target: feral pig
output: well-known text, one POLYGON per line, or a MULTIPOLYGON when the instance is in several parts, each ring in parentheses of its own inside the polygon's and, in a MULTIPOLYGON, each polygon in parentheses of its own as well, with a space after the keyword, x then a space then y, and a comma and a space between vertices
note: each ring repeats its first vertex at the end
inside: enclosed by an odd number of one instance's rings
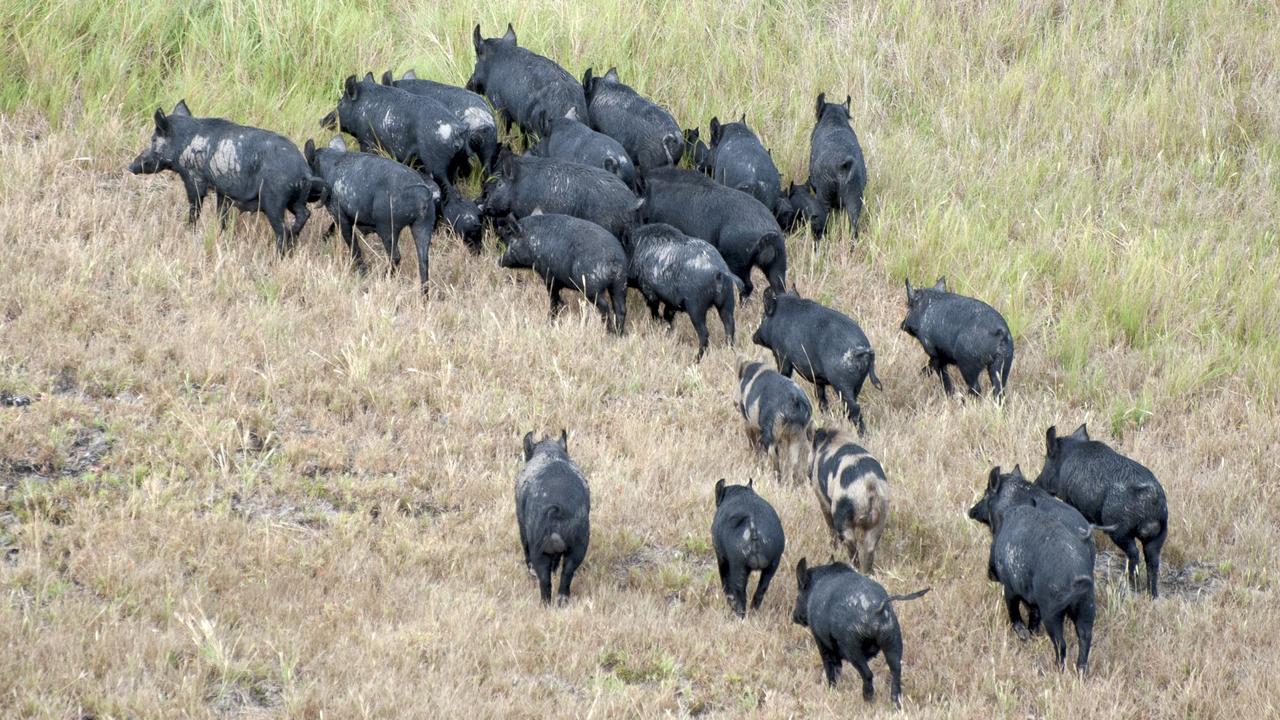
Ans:
POLYGON ((429 250, 436 219, 435 209, 440 198, 440 191, 431 180, 401 164, 387 158, 360 152, 348 152, 342 138, 335 138, 328 148, 318 148, 308 139, 305 148, 305 156, 313 171, 323 179, 328 188, 324 204, 336 222, 357 266, 363 271, 364 263, 360 243, 353 230, 378 233, 394 269, 399 265, 398 237, 402 229, 409 228, 415 242, 421 288, 426 293, 429 274, 429 250))
POLYGON ((777 569, 785 547, 785 538, 780 520, 772 506, 754 491, 752 480, 746 485, 726 486, 723 478, 715 484, 715 498, 716 510, 711 528, 712 539, 723 589, 730 606, 739 617, 745 616, 747 587, 750 574, 755 571, 761 572, 751 602, 751 609, 758 609, 777 569))
POLYGON ((776 481, 782 482, 783 478, 799 483, 804 481, 809 453, 812 408, 807 396, 795 382, 761 363, 739 359, 737 367, 738 380, 735 404, 744 419, 748 439, 753 448, 767 453, 773 465, 776 481))
POLYGON ((578 290, 597 307, 610 331, 621 335, 625 330, 625 306, 627 283, 627 257, 617 239, 607 231, 593 223, 566 215, 552 214, 536 214, 519 221, 512 215, 498 222, 498 236, 507 247, 498 263, 505 268, 531 268, 545 281, 550 294, 550 311, 553 319, 563 307, 561 292, 567 288, 578 290), (610 312, 610 298, 612 302, 612 316, 610 312))
POLYGON ((582 83, 592 127, 620 142, 642 174, 659 167, 678 164, 684 151, 684 142, 681 129, 669 112, 643 96, 627 85, 620 82, 615 68, 610 68, 604 76, 595 77, 591 68, 587 68, 582 83))
POLYGON ((1089 439, 1086 426, 1082 424, 1070 436, 1058 437, 1054 426, 1046 430, 1046 459, 1036 484, 1076 508, 1089 522, 1107 526, 1106 533, 1125 553, 1130 587, 1137 588, 1138 541, 1142 543, 1150 595, 1156 599, 1161 551, 1168 532, 1168 509, 1164 489, 1151 471, 1141 464, 1115 451, 1104 443, 1089 439))
POLYGON ((670 326, 677 311, 687 312, 698 336, 699 348, 697 358, 701 360, 709 341, 706 317, 709 308, 715 307, 723 323, 727 344, 733 344, 735 334, 734 305, 734 289, 742 283, 730 270, 714 247, 705 241, 689 237, 670 225, 652 224, 629 230, 624 238, 629 259, 628 282, 642 293, 653 317, 657 318, 660 305, 664 319, 670 326))
POLYGON ((878 461, 846 434, 831 429, 818 429, 813 435, 809 473, 814 491, 832 537, 832 544, 843 542, 851 560, 866 575, 873 573, 875 551, 886 524, 889 508, 889 487, 883 470, 878 461))
POLYGON ((491 170, 497 158, 499 143, 496 123, 489 105, 481 95, 460 87, 418 78, 413 70, 408 70, 399 81, 394 80, 391 70, 383 74, 382 85, 390 85, 413 94, 431 98, 450 110, 462 124, 464 140, 470 152, 474 153, 484 170, 491 170))
POLYGON ((1093 574, 1095 551, 1091 538, 1059 520, 1060 515, 1036 506, 1029 495, 1002 491, 1001 486, 1012 479, 1013 475, 1001 475, 996 467, 989 476, 985 507, 979 507, 983 501, 970 510, 971 519, 986 513, 992 538, 988 567, 988 578, 1002 584, 1007 611, 1014 632, 1023 641, 1037 632, 1041 621, 1053 644, 1055 662, 1063 668, 1067 652, 1064 630, 1065 617, 1074 622, 1078 642, 1077 669, 1082 672, 1086 669, 1091 643, 1095 609, 1093 574), (1028 621, 1023 624, 1021 605, 1028 607, 1028 621))
POLYGON ((439 220, 448 226, 463 239, 464 243, 472 254, 478 254, 481 249, 484 228, 479 207, 477 203, 464 196, 453 184, 445 187, 441 201, 439 220))
POLYGON ((741 121, 722 124, 714 117, 710 120, 711 142, 708 159, 711 178, 722 184, 748 193, 758 200, 778 218, 782 196, 781 178, 769 152, 765 148, 753 130, 745 123, 745 115, 741 121))
POLYGON ((850 98, 843 104, 825 102, 825 94, 819 94, 816 101, 816 124, 811 134, 810 167, 809 183, 818 199, 826 209, 844 209, 849 217, 854 237, 858 237, 858 229, 867 177, 865 162, 859 141, 850 123, 850 98))
POLYGON ((791 210, 791 221, 783 227, 789 232, 797 230, 803 223, 808 223, 815 239, 821 239, 825 233, 828 211, 818 199, 808 184, 798 186, 793 182, 788 190, 787 197, 791 210))
POLYGON ((586 122, 589 116, 582 86, 566 71, 552 60, 518 46, 515 32, 509 23, 505 34, 499 38, 482 39, 479 24, 473 31, 473 43, 476 55, 475 67, 465 89, 485 95, 509 126, 513 122, 527 132, 546 137, 551 131, 552 124, 557 118, 570 117, 586 122))
POLYGON ((282 254, 292 246, 311 215, 306 203, 318 200, 323 193, 323 181, 313 177, 302 154, 291 141, 273 132, 236 124, 222 119, 193 117, 184 101, 180 101, 169 116, 158 108, 154 116, 155 128, 149 146, 133 160, 128 169, 132 174, 153 174, 168 170, 177 173, 182 180, 189 205, 188 220, 193 225, 199 218, 203 201, 210 189, 214 191, 222 227, 226 226, 232 205, 243 212, 261 212, 266 216, 275 236, 277 250, 282 254), (285 210, 293 213, 293 224, 285 225, 285 210))
POLYGON ((571 118, 558 118, 552 123, 549 136, 545 137, 529 151, 531 155, 561 159, 603 169, 616 175, 633 190, 637 188, 637 177, 635 168, 625 150, 616 140, 592 129, 578 120, 571 118))
POLYGON ((419 167, 441 186, 446 186, 467 166, 470 149, 461 123, 451 110, 432 98, 413 94, 397 88, 378 84, 370 73, 362 81, 351 75, 344 82, 343 90, 336 109, 321 119, 321 127, 328 129, 338 129, 355 137, 362 152, 382 151, 401 163, 419 167))
POLYGON ((863 384, 868 377, 877 389, 883 388, 875 372, 875 354, 867 338, 857 323, 843 314, 792 293, 776 294, 770 289, 765 292, 762 322, 753 336, 753 343, 772 350, 779 372, 789 378, 794 370, 807 380, 814 383, 820 409, 826 410, 828 403, 826 391, 829 385, 835 388, 846 407, 848 418, 856 424, 860 433, 866 433, 858 398, 863 384))
POLYGON ((1092 545, 1092 533, 1094 529, 1109 530, 1089 523, 1080 512, 1070 505, 1056 498, 1043 489, 1027 481, 1018 464, 1010 474, 1001 474, 999 465, 991 470, 987 489, 983 496, 968 512, 968 517, 990 527, 993 507, 1002 504, 1008 506, 1021 504, 1033 506, 1047 513, 1063 524, 1075 531, 1092 545))
POLYGON ((538 580, 541 599, 545 604, 551 601, 551 576, 563 560, 557 598, 562 604, 569 599, 572 580, 587 552, 590 538, 590 492, 586 478, 567 453, 567 433, 562 430, 559 439, 546 438, 535 443, 532 431, 524 436, 523 445, 525 465, 515 480, 516 517, 526 566, 538 580))
POLYGON ((931 590, 927 588, 905 595, 888 595, 881 585, 845 564, 836 562, 811 568, 807 567, 807 559, 800 559, 796 569, 799 590, 792 618, 795 623, 809 628, 818 648, 828 685, 834 685, 840 674, 843 661, 850 662, 863 680, 862 695, 865 702, 874 698, 873 676, 868 663, 882 651, 891 675, 891 698, 895 705, 900 706, 901 686, 902 632, 892 603, 919 598, 931 590))
POLYGON ((954 387, 946 368, 956 364, 971 394, 980 395, 980 374, 986 370, 995 398, 1003 395, 1014 358, 1014 350, 1011 333, 1005 320, 998 311, 980 300, 948 292, 944 278, 939 278, 934 287, 915 289, 906 281, 908 313, 900 329, 918 340, 929 357, 929 362, 924 371, 936 373, 941 379, 945 393, 949 395, 954 387))
POLYGON ((691 168, 701 172, 709 174, 710 170, 709 161, 710 149, 704 140, 700 140, 700 131, 697 127, 683 130, 685 143, 684 156, 689 159, 691 168))
POLYGON ((512 155, 504 151, 499 162, 500 175, 485 184, 480 200, 480 207, 487 216, 498 218, 513 214, 518 217, 526 217, 538 211, 569 215, 596 223, 617 237, 621 236, 626 227, 634 222, 643 201, 636 197, 621 179, 605 170, 559 159, 512 155))
POLYGON ((715 182, 706 175, 690 170, 675 168, 658 168, 645 176, 645 203, 642 214, 646 222, 666 223, 691 236, 706 240, 718 250, 731 272, 743 282, 741 296, 745 299, 754 290, 750 270, 756 266, 764 273, 770 287, 777 292, 784 291, 787 265, 785 242, 780 228, 768 209, 753 197, 715 182))

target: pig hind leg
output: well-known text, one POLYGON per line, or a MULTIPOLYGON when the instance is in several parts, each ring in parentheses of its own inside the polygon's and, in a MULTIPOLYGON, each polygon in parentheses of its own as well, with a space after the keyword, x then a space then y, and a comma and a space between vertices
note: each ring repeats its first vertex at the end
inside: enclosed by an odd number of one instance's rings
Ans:
POLYGON ((1167 528, 1163 528, 1158 536, 1144 540, 1142 550, 1146 566, 1149 593, 1153 599, 1158 598, 1158 582, 1161 550, 1167 536, 1167 528))
POLYGON ((900 707, 901 703, 901 665, 902 649, 900 646, 896 647, 886 647, 884 650, 884 657, 890 673, 891 679, 891 698, 894 705, 900 707))
POLYGON ((1023 622, 1021 612, 1021 598, 1007 586, 1004 589, 1004 598, 1008 615, 1012 629, 1017 637, 1021 640, 1029 640, 1030 634, 1023 622))
POLYGON ((553 570, 552 565, 552 557, 538 552, 532 559, 533 570, 538 579, 541 600, 545 604, 549 604, 551 600, 552 574, 553 570))
POLYGON ((971 364, 959 365, 962 377, 971 395, 980 396, 981 393, 980 380, 982 369, 981 365, 971 364))
POLYGON ((561 603, 567 601, 570 595, 572 581, 575 574, 585 556, 585 543, 577 547, 570 548, 569 552, 564 555, 564 566, 561 573, 558 591, 558 598, 561 603))
POLYGON ((761 572, 751 603, 751 607, 753 610, 757 609, 761 606, 764 596, 779 565, 779 560, 776 560, 761 572))
POLYGON ((613 330, 616 334, 621 335, 625 334, 626 314, 626 297, 627 289, 625 276, 615 282, 609 290, 609 295, 612 303, 613 311, 613 330))
POLYGON ((947 370, 947 362, 935 357, 930 359, 928 368, 937 374, 942 383, 945 395, 951 395, 954 390, 952 380, 947 370))
POLYGON ((307 204, 307 197, 305 191, 299 194, 288 208, 294 217, 294 221, 289 233, 291 243, 296 242, 297 237, 301 234, 311 214, 307 204))
POLYGON ((1113 535, 1112 539, 1122 550, 1126 556, 1127 575, 1130 587, 1133 591, 1137 589, 1137 568, 1139 561, 1139 552, 1136 538, 1130 534, 1125 535, 1113 535))
POLYGON ((401 261, 401 257, 398 245, 398 237, 400 228, 391 223, 380 223, 376 225, 376 232, 381 240, 387 255, 390 261, 389 274, 393 273, 398 268, 401 261))
POLYGON ((550 298, 550 317, 554 320, 559 314, 563 308, 564 302, 561 296, 561 292, 567 287, 555 280, 551 280, 548 286, 550 298))
POLYGON ((872 575, 874 567, 874 555, 879 539, 884 527, 882 523, 864 531, 857 542, 860 571, 865 575, 872 575))
POLYGON ((1066 642, 1064 634, 1064 620, 1065 610, 1056 609, 1044 617, 1044 627, 1053 645, 1055 663, 1059 669, 1065 668, 1065 663, 1067 651, 1066 642))
POLYGON ((727 345, 732 346, 735 344, 735 337, 736 331, 734 313, 734 301, 731 287, 726 295, 717 307, 717 311, 723 325, 725 333, 727 345))
POLYGON ((834 686, 839 678, 842 670, 842 659, 838 650, 834 648, 829 648, 819 641, 817 644, 820 656, 822 660, 824 672, 828 685, 834 686))
POLYGON ((741 563, 730 563, 726 588, 726 595, 732 609, 740 617, 745 616, 747 586, 749 574, 749 570, 741 563))
POLYGON ((1077 672, 1083 673, 1086 671, 1091 644, 1092 632, 1096 609, 1091 598, 1084 598, 1078 602, 1071 615, 1075 628, 1078 644, 1078 651, 1076 665, 1077 672))
POLYGON ((352 218, 339 211, 332 213, 336 219, 341 235, 351 252, 353 262, 357 270, 363 274, 368 270, 363 257, 363 253, 360 240, 355 237, 355 231, 352 218))
POLYGON ((869 702, 873 700, 874 694, 873 675, 868 662, 869 658, 862 656, 860 648, 852 648, 849 654, 848 659, 860 676, 862 680, 862 696, 864 701, 869 702))
POLYGON ((698 338, 699 348, 696 360, 700 361, 705 353, 709 344, 709 336, 706 319, 709 308, 706 305, 689 307, 688 314, 693 325, 698 338))

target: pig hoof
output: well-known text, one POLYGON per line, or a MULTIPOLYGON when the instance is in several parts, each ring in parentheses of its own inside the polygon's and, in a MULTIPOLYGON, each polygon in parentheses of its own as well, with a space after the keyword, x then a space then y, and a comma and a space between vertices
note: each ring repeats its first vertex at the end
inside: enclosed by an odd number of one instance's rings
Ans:
POLYGON ((1013 630, 1016 636, 1022 641, 1026 641, 1030 639, 1031 635, 1025 625, 1020 622, 1013 625, 1013 630))

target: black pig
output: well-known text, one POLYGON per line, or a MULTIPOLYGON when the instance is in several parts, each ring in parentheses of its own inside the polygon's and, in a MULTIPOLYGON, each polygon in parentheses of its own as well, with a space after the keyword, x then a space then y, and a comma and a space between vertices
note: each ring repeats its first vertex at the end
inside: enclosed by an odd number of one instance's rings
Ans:
POLYGON ((617 239, 607 231, 593 223, 566 215, 552 214, 536 214, 520 220, 511 215, 498 222, 498 235, 507 248, 499 260, 500 266, 507 268, 531 268, 546 282, 549 291, 551 316, 556 317, 563 305, 560 293, 567 288, 576 289, 596 305, 610 330, 620 335, 625 331, 625 295, 627 287, 627 257, 617 239), (612 299, 612 317, 609 311, 612 299))
POLYGON ((817 198, 808 184, 798 186, 793 182, 788 190, 787 197, 792 213, 790 223, 784 226, 786 230, 790 232, 799 229, 803 223, 808 223, 815 239, 821 239, 825 233, 826 224, 829 211, 817 198))
POLYGON ((431 98, 452 111, 463 127, 464 140, 470 152, 476 156, 485 170, 491 170, 497 158, 499 144, 496 121, 486 100, 480 95, 460 87, 418 78, 413 70, 408 70, 399 81, 395 81, 390 70, 383 74, 382 84, 393 86, 413 94, 431 98))
POLYGON ((803 390, 792 380, 767 367, 764 363, 748 361, 744 358, 737 363, 738 380, 735 404, 744 419, 748 439, 753 448, 768 453, 774 468, 776 481, 781 483, 784 478, 796 482, 804 482, 810 442, 812 407, 803 390))
POLYGON ((562 159, 606 170, 616 175, 633 190, 637 187, 636 169, 624 148, 613 138, 593 130, 578 120, 571 118, 558 118, 552 123, 549 136, 544 138, 530 151, 532 155, 562 159))
POLYGON ((715 182, 704 174, 680 168, 659 168, 645 176, 645 204, 642 214, 647 222, 670 224, 690 236, 706 240, 718 250, 729 268, 743 283, 742 296, 745 300, 753 290, 750 270, 756 266, 764 273, 770 287, 777 292, 784 291, 787 265, 786 248, 781 229, 768 209, 753 197, 715 182))
POLYGON ((629 258, 628 276, 630 285, 640 290, 653 316, 657 317, 660 304, 665 305, 662 316, 670 325, 677 310, 687 313, 696 331, 699 342, 698 360, 702 358, 708 345, 707 312, 712 306, 716 308, 724 326, 727 343, 733 344, 735 332, 734 307, 734 288, 741 282, 730 270, 714 247, 705 241, 689 237, 670 225, 652 224, 630 230, 624 237, 629 258))
POLYGON ((850 123, 850 98, 843 104, 825 102, 825 94, 819 94, 816 101, 816 123, 811 135, 809 182, 817 197, 827 209, 844 209, 849 216, 854 237, 858 237, 858 226, 863 204, 863 196, 867 180, 867 172, 862 150, 857 137, 850 123))
POLYGON ((478 254, 481 248, 484 228, 479 205, 465 196, 453 185, 447 185, 443 192, 439 217, 439 221, 447 225, 463 239, 464 243, 472 254, 478 254))
POLYGON ((765 294, 763 319, 753 338, 753 342, 772 351, 780 372, 789 378, 796 369, 803 378, 814 383, 820 409, 826 409, 828 405, 826 390, 828 385, 833 386, 846 406, 848 418, 856 424, 861 434, 866 431, 858 399, 864 381, 868 378, 877 389, 883 388, 875 372, 875 354, 867 338, 857 323, 843 314, 792 293, 775 294, 771 288, 765 294))
POLYGON ((559 603, 568 602, 573 578, 587 552, 590 538, 590 491, 586 478, 567 453, 567 434, 563 429, 558 439, 547 438, 535 443, 532 432, 527 433, 523 440, 525 465, 515 480, 516 513, 526 566, 538 579, 541 599, 545 604, 551 601, 551 576, 563 560, 558 592, 559 603))
POLYGON ((585 122, 590 118, 582 86, 566 71, 552 60, 518 46, 515 32, 509 23, 505 35, 499 38, 482 39, 479 24, 474 29, 473 40, 476 56, 475 68, 465 87, 469 90, 485 95, 508 123, 514 122, 527 133, 534 133, 544 137, 550 133, 553 122, 558 118, 571 117, 585 122))
POLYGON ((988 566, 989 579, 1002 583, 1007 612, 1015 634, 1024 641, 1037 632, 1041 621, 1052 642, 1056 662, 1061 668, 1066 660, 1065 619, 1070 618, 1074 623, 1078 642, 1077 669, 1083 672, 1087 666, 1096 611, 1093 578, 1095 551, 1091 538, 1060 521, 1061 514, 1036 506, 1029 495, 1002 491, 1001 486, 1012 479, 1013 475, 1001 475, 997 467, 989 477, 985 508, 975 504, 969 516, 982 522, 979 516, 985 514, 993 537, 988 566), (1021 608, 1025 604, 1028 609, 1027 623, 1023 622, 1021 608))
POLYGON ((1056 520, 1073 529, 1083 538, 1092 542, 1092 532, 1096 529, 1107 531, 1110 527, 1099 527, 1088 522, 1078 510, 1055 497, 1043 489, 1027 481, 1018 464, 1010 474, 1002 474, 999 465, 990 470, 987 489, 983 497, 969 510, 968 517, 987 526, 991 525, 992 507, 1002 503, 1006 506, 1021 504, 1031 505, 1053 516, 1056 520))
POLYGON ((785 539, 782 525, 773 507, 755 492, 751 481, 746 485, 725 486, 725 479, 720 479, 715 486, 716 511, 710 528, 723 590, 733 611, 740 617, 745 616, 747 585, 752 571, 761 572, 751 602, 751 609, 758 609, 777 569, 785 547, 785 539))
POLYGON ((351 75, 346 80, 336 109, 321 120, 321 126, 328 129, 338 129, 355 137, 362 152, 382 151, 401 163, 420 167, 441 186, 447 185, 467 166, 471 150, 468 146, 464 127, 451 110, 432 98, 413 94, 397 88, 378 84, 370 73, 362 81, 351 75))
POLYGON ((868 663, 882 651, 891 674, 891 697, 895 705, 900 705, 901 687, 902 632, 892 603, 920 598, 931 589, 927 588, 905 595, 889 595, 880 584, 843 563, 833 562, 827 565, 808 568, 806 559, 801 559, 796 568, 798 592, 793 618, 794 623, 809 628, 817 645, 828 684, 833 686, 840 675, 843 661, 850 661, 863 680, 863 700, 869 702, 874 698, 873 676, 868 663))
POLYGON ((435 209, 440 199, 440 191, 431 180, 395 161, 368 153, 348 152, 341 138, 335 138, 328 148, 318 148, 308 139, 305 148, 305 156, 313 171, 324 180, 328 188, 324 203, 340 229, 343 238, 350 248, 355 262, 362 270, 364 265, 360 243, 354 236, 354 230, 378 233, 394 268, 399 264, 398 238, 402 229, 409 228, 416 246, 420 284, 425 294, 429 275, 429 250, 436 219, 435 209))
POLYGON ((945 278, 940 278, 934 287, 915 289, 906 281, 908 314, 901 324, 901 329, 918 340, 930 359, 925 371, 935 372, 941 379, 945 393, 950 394, 954 388, 946 367, 956 365, 971 393, 980 394, 980 377, 983 370, 987 372, 994 396, 998 398, 1003 395, 1014 358, 1014 348, 1010 331, 1004 318, 991 306, 979 300, 946 291, 945 278))
POLYGON ((636 219, 636 212, 642 204, 621 179, 605 170, 558 159, 514 155, 504 152, 499 163, 502 174, 486 183, 480 201, 481 208, 486 215, 497 218, 512 214, 518 217, 525 217, 537 211, 569 215, 596 223, 617 237, 636 219))
POLYGON ((189 205, 188 221, 193 224, 199 219, 203 200, 210 190, 214 191, 221 223, 225 228, 232 206, 243 212, 261 212, 266 216, 275 236, 277 249, 282 255, 292 246, 311 214, 306 203, 318 200, 323 193, 323 181, 312 176, 304 156, 293 143, 279 134, 214 118, 197 118, 192 116, 185 102, 180 101, 169 116, 159 109, 154 114, 155 128, 149 147, 137 156, 128 167, 133 174, 153 174, 168 170, 178 174, 183 183, 189 205), (285 210, 293 214, 293 224, 285 225, 285 210))
POLYGON ((612 68, 602 77, 594 77, 592 69, 588 68, 582 82, 593 128, 617 140, 625 148, 642 175, 657 167, 678 164, 684 151, 684 141, 680 127, 667 111, 619 81, 616 69, 612 68))
POLYGON ((1168 532, 1168 509, 1164 489, 1150 470, 1141 464, 1115 451, 1104 443, 1089 439, 1086 426, 1082 424, 1070 436, 1058 437, 1054 426, 1046 430, 1046 459, 1036 484, 1076 508, 1089 522, 1107 526, 1107 534, 1126 554, 1130 587, 1137 587, 1138 541, 1142 543, 1150 595, 1157 598, 1160 554, 1168 532))
POLYGON ((769 152, 765 148, 753 130, 745 123, 745 115, 741 121, 722 124, 714 116, 710 122, 711 142, 708 158, 710 173, 713 179, 725 185, 748 193, 765 205, 776 218, 779 214, 782 195, 781 178, 769 152))

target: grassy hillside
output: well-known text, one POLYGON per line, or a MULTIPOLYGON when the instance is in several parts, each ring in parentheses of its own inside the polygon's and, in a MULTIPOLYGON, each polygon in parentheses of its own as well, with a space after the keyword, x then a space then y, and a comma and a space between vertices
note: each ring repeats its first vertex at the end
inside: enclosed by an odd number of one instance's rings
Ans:
MULTIPOLYGON (((831 552, 809 488, 774 485, 765 461, 750 454, 731 400, 735 355, 766 356, 750 343, 760 303, 740 308, 738 347, 716 346, 699 365, 687 320, 670 336, 633 298, 628 336, 610 339, 587 306, 548 321, 545 290, 441 233, 433 250, 433 299, 420 299, 411 267, 394 276, 351 274, 344 249, 310 224, 295 255, 276 259, 265 221, 247 216, 221 234, 211 212, 191 230, 180 184, 172 175, 139 178, 123 169, 151 134, 150 113, 186 97, 193 110, 316 140, 345 75, 392 68, 461 84, 471 71, 473 23, 492 36, 513 21, 523 45, 557 59, 574 74, 616 65, 623 79, 663 103, 687 126, 746 113, 788 178, 804 179, 815 94, 850 95, 871 178, 860 241, 841 228, 820 244, 789 238, 794 280, 804 293, 858 318, 876 348, 885 391, 865 390, 869 448, 884 464, 895 493, 877 577, 893 593, 934 586, 930 596, 898 608, 905 630, 904 707, 919 717, 1260 717, 1277 714, 1277 439, 1279 432, 1280 18, 1269 4, 1238 2, 1055 3, 597 2, 87 1, 0 4, 0 393, 33 396, 29 407, 0 407, 0 647, 0 715, 336 717, 723 714, 770 716, 864 713, 854 672, 828 692, 808 632, 790 623, 795 561, 831 552), (1045 426, 1081 423, 1154 469, 1170 496, 1166 596, 1154 603, 1125 590, 1113 546, 1102 538, 1094 654, 1087 679, 1052 671, 1048 640, 1018 643, 985 571, 988 532, 963 517, 993 464, 1040 470, 1045 426), (520 560, 511 493, 524 431, 563 428, 593 485, 593 543, 568 609, 545 611, 520 560), (1006 314, 1019 346, 1007 403, 949 398, 919 374, 924 352, 901 331, 904 276, 928 285, 940 275, 1006 314), (755 479, 789 532, 784 566, 759 615, 738 622, 720 597, 709 536, 714 481, 755 479)), ((877 713, 891 713, 883 663, 877 661, 877 713)))

